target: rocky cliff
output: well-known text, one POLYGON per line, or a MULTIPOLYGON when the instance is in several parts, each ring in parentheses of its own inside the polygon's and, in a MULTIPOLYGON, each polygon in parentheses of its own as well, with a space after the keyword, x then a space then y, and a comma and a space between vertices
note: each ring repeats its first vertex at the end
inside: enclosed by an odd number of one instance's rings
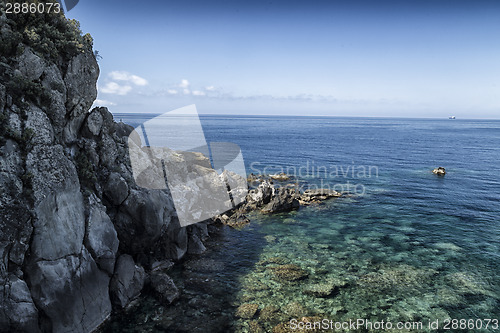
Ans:
POLYGON ((99 70, 92 48, 92 39, 89 35, 82 36, 77 23, 56 14, 30 14, 6 15, 2 3, 0 7, 0 186, 0 331, 51 332, 92 332, 116 309, 123 308, 138 296, 149 276, 160 281, 160 287, 168 286, 166 298, 169 302, 175 298, 176 290, 167 276, 157 270, 169 266, 168 260, 177 261, 189 252, 200 253, 205 249, 201 241, 208 235, 206 222, 181 229, 170 197, 165 191, 139 189, 133 180, 126 145, 131 128, 123 123, 116 123, 106 108, 90 109, 97 93, 96 86, 99 70))

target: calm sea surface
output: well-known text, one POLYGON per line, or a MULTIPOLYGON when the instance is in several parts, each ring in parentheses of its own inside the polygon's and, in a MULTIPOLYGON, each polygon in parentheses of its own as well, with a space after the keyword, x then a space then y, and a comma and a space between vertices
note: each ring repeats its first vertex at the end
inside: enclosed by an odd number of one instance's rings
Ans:
MULTIPOLYGON (((442 329, 445 319, 500 319, 500 121, 472 120, 453 120, 246 116, 202 116, 201 120, 207 142, 231 142, 240 145, 248 173, 283 171, 296 174, 304 186, 328 186, 349 191, 352 195, 290 213, 267 216, 253 214, 250 226, 237 230, 226 228, 210 239, 207 254, 187 258, 184 265, 169 273, 183 290, 182 298, 173 306, 165 307, 146 295, 127 315, 119 316, 102 330, 107 332, 148 331, 157 332, 269 332, 278 325, 303 316, 316 316, 339 322, 360 319, 379 321, 423 323, 425 332, 429 321, 439 320, 442 329), (294 282, 280 281, 273 272, 280 265, 297 265, 308 277, 294 282), (239 305, 258 304, 258 312, 251 318, 237 318, 235 314, 239 305), (430 171, 440 165, 447 169, 446 177, 438 177, 430 171)), ((136 127, 155 115, 117 114, 115 118, 136 127)), ((497 332, 491 324, 484 332, 497 332)))

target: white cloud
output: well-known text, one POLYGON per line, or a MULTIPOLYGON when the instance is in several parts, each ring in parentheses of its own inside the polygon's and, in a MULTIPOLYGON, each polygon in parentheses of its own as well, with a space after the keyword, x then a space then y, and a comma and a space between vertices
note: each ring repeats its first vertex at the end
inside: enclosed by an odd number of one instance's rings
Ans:
POLYGON ((215 91, 215 87, 213 86, 208 86, 204 88, 206 89, 204 90, 209 91, 215 91))
POLYGON ((183 92, 183 94, 188 95, 191 93, 189 89, 184 89, 183 92))
POLYGON ((116 104, 116 103, 109 101, 100 99, 96 99, 93 104, 93 107, 98 106, 115 106, 116 104))
POLYGON ((168 88, 167 93, 171 95, 175 95, 179 93, 178 92, 176 89, 169 89, 168 88))
POLYGON ((206 94, 205 92, 201 91, 194 90, 193 92, 192 90, 192 94, 195 96, 205 96, 206 94))
POLYGON ((132 87, 128 85, 119 85, 118 83, 114 82, 108 82, 104 87, 100 89, 100 92, 108 94, 127 95, 132 89, 132 87))
POLYGON ((187 79, 183 79, 179 85, 180 88, 185 88, 185 89, 189 87, 190 84, 188 80, 187 79))
POLYGON ((125 71, 114 71, 110 73, 109 72, 109 76, 112 80, 119 81, 126 81, 138 86, 144 86, 148 84, 148 81, 145 79, 136 75, 134 75, 125 71))

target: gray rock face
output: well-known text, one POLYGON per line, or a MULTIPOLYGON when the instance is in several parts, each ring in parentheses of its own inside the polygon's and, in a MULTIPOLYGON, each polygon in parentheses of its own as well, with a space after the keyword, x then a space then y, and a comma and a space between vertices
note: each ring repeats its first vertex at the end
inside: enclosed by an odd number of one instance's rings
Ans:
MULTIPOLYGON (((56 61, 19 41, 20 54, 2 61, 0 73, 0 331, 55 332, 91 332, 110 315, 112 308, 124 308, 139 295, 147 275, 141 265, 153 269, 154 263, 180 260, 186 253, 197 254, 205 251, 204 240, 208 237, 207 226, 203 223, 189 228, 181 227, 170 193, 164 190, 146 190, 136 184, 132 175, 127 143, 132 127, 122 123, 115 123, 110 112, 105 107, 89 110, 97 95, 96 85, 99 69, 91 49, 81 49, 73 55, 64 54, 56 61)), ((209 169, 209 160, 201 154, 180 152, 174 155, 181 174, 205 173, 211 176, 208 186, 221 178, 209 169)), ((155 286, 169 304, 176 298, 177 290, 168 275, 155 276, 155 286)), ((0 35, 8 34, 16 27, 0 13, 0 35)), ((186 193, 194 193, 204 185, 192 180, 186 193)), ((186 195, 187 203, 196 209, 195 203, 186 195)))
POLYGON ((30 291, 24 281, 14 276, 10 276, 6 281, 2 281, 0 288, 0 302, 3 306, 0 309, 0 323, 3 323, 6 328, 11 331, 40 332, 38 325, 38 311, 32 300, 30 291))
POLYGON ((69 118, 64 129, 64 139, 66 143, 72 143, 76 141, 78 133, 85 119, 85 114, 90 108, 97 95, 96 83, 99 73, 99 69, 94 55, 90 52, 85 52, 76 56, 69 62, 67 70, 64 76, 64 84, 66 87, 66 108, 69 118))
POLYGON ((99 135, 101 128, 103 124, 103 118, 101 114, 101 113, 96 110, 93 110, 89 115, 86 120, 86 125, 88 130, 91 134, 95 136, 99 135))
POLYGON ((145 278, 145 273, 142 267, 135 265, 133 258, 129 255, 121 255, 118 259, 116 264, 115 273, 111 281, 110 288, 113 304, 121 308, 125 307, 132 301, 138 297, 144 286, 145 278))
POLYGON ((99 267, 110 275, 112 275, 114 271, 115 261, 119 243, 116 232, 110 218, 105 211, 105 207, 97 201, 96 197, 90 197, 90 209, 88 217, 87 228, 86 245, 99 267))
POLYGON ((90 332, 97 328, 111 313, 111 304, 108 294, 108 287, 110 279, 107 274, 99 270, 97 266, 87 250, 83 249, 79 255, 70 255, 60 259, 48 261, 39 261, 34 263, 27 268, 30 277, 31 293, 36 305, 47 315, 49 322, 45 323, 45 329, 50 326, 53 332, 67 332, 71 331, 82 332, 90 332))
POLYGON ((31 140, 31 144, 40 144, 51 145, 54 140, 54 132, 52 126, 48 117, 43 111, 35 106, 31 106, 27 113, 27 120, 25 126, 33 130, 33 136, 31 140))
POLYGON ((114 172, 110 174, 108 181, 105 186, 105 193, 106 195, 114 205, 121 205, 127 198, 129 194, 129 188, 126 181, 118 173, 114 172))
POLYGON ((30 47, 26 47, 24 51, 18 58, 18 68, 22 75, 31 81, 39 79, 41 76, 45 67, 45 61, 34 53, 30 47))

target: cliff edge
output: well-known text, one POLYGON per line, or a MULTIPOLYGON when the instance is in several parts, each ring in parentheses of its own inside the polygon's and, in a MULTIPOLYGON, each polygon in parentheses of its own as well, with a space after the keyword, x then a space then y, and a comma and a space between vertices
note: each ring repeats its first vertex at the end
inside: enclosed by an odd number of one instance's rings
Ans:
MULTIPOLYGON (((133 180, 127 150, 127 136, 133 129, 122 123, 115 123, 107 108, 90 109, 97 94, 96 86, 99 70, 92 48, 92 37, 82 34, 76 21, 68 20, 61 14, 6 14, 2 2, 0 20, 0 331, 51 332, 91 332, 109 317, 113 309, 123 308, 139 295, 151 271, 170 266, 167 260, 180 260, 187 252, 200 253, 204 251, 202 241, 208 235, 206 222, 184 228, 180 227, 171 198, 165 191, 139 189, 133 180)), ((174 285, 172 295, 177 294, 174 285)), ((169 277, 162 274, 163 281, 169 277)), ((176 297, 166 297, 170 301, 176 297)))

